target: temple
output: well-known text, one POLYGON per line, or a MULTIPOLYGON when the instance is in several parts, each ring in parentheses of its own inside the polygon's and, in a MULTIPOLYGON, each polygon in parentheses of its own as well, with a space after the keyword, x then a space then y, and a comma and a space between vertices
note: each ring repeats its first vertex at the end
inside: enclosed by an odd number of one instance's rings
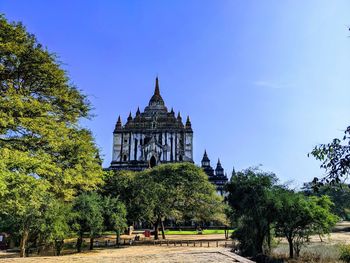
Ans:
POLYGON ((208 176, 209 181, 216 186, 217 193, 222 196, 224 196, 225 190, 224 191, 224 186, 228 181, 227 175, 224 172, 224 170, 221 164, 220 159, 218 159, 217 165, 215 170, 211 167, 210 163, 210 159, 208 157, 206 150, 205 150, 201 163, 202 168, 208 176))
MULTIPOLYGON (((119 115, 113 134, 113 146, 112 161, 109 169, 116 170, 131 170, 138 171, 153 167, 160 164, 182 162, 193 162, 193 132, 189 116, 187 116, 186 122, 183 122, 179 111, 176 117, 174 110, 168 110, 160 93, 159 82, 158 77, 156 77, 154 93, 150 100, 148 105, 142 113, 138 107, 134 117, 131 111, 124 125, 119 115)), ((216 186, 217 194, 224 195, 224 186, 228 181, 219 159, 215 172, 210 165, 210 161, 205 150, 202 162, 202 168, 208 176, 210 182, 216 186)))
POLYGON ((169 112, 160 93, 160 92, 158 76, 156 79, 154 93, 143 113, 138 108, 134 117, 130 113, 124 126, 119 115, 113 134, 113 151, 110 169, 142 170, 149 167, 153 167, 158 164, 180 162, 193 162, 193 133, 189 116, 184 124, 179 111, 176 117, 172 108, 169 112))

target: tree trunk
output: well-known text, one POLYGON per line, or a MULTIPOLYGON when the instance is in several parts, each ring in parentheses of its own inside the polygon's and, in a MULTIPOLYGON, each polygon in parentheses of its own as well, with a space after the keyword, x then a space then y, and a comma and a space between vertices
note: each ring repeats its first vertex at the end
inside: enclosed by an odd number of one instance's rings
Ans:
POLYGON ((289 258, 293 258, 294 256, 293 241, 291 238, 288 238, 289 248, 289 258))
POLYGON ((269 252, 268 250, 269 255, 271 252, 271 228, 269 223, 268 225, 267 240, 269 252))
POLYGON ((116 245, 119 249, 120 245, 120 231, 118 230, 116 230, 116 245))
POLYGON ((263 244, 265 236, 265 234, 267 233, 263 232, 262 227, 260 227, 260 222, 256 222, 257 232, 256 241, 255 245, 256 243, 256 250, 257 254, 262 254, 263 252, 263 244))
POLYGON ((90 237, 90 248, 88 249, 93 250, 94 244, 94 237, 90 237))
POLYGON ((42 235, 39 235, 39 236, 36 243, 37 249, 37 255, 40 255, 43 249, 42 243, 43 244, 44 242, 42 240, 42 235))
POLYGON ((158 225, 159 223, 158 218, 157 220, 154 224, 154 239, 157 240, 159 239, 158 234, 158 225))
POLYGON ((259 254, 263 254, 263 239, 261 240, 259 239, 257 246, 257 253, 259 254))
POLYGON ((82 234, 81 232, 77 240, 77 246, 76 244, 77 250, 77 252, 80 253, 82 249, 83 236, 83 232, 82 234))
POLYGON ((320 241, 323 242, 323 240, 321 234, 319 234, 320 241))
POLYGON ((54 243, 55 243, 56 255, 56 256, 60 256, 64 243, 64 240, 58 239, 56 239, 54 243))
POLYGON ((25 257, 26 253, 26 246, 29 234, 29 231, 26 229, 24 229, 22 235, 20 242, 20 257, 25 257))
POLYGON ((162 238, 165 239, 166 239, 165 234, 164 224, 163 220, 161 220, 161 224, 162 238))
POLYGON ((263 245, 265 236, 260 232, 257 237, 256 248, 258 254, 263 254, 263 245))

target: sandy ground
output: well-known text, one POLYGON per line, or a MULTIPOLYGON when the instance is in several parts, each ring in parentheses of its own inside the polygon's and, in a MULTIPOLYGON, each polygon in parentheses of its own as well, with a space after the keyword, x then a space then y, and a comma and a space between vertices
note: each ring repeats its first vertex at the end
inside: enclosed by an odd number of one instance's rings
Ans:
POLYGON ((118 262, 129 262, 133 263, 140 262, 152 262, 156 263, 165 262, 204 262, 202 263, 211 262, 245 262, 244 259, 241 259, 230 252, 228 248, 181 247, 149 246, 133 246, 117 249, 98 249, 92 252, 87 252, 78 254, 61 256, 62 257, 41 257, 17 258, 0 259, 0 262, 27 263, 41 262, 54 263, 66 263, 70 262, 83 263, 101 262, 105 263, 118 262))
MULTIPOLYGON (((166 240, 159 240, 163 243, 154 245, 152 238, 146 238, 142 235, 139 235, 141 239, 141 244, 137 244, 132 246, 127 245, 120 248, 97 248, 93 251, 85 251, 79 254, 65 255, 58 257, 40 257, 18 258, 18 253, 12 253, 0 252, 0 262, 12 262, 19 263, 46 262, 50 263, 57 262, 62 263, 75 262, 80 263, 85 262, 89 263, 94 262, 108 263, 113 262, 150 262, 154 263, 167 262, 245 262, 245 260, 230 252, 230 248, 225 248, 225 243, 229 246, 233 241, 225 240, 223 234, 217 234, 213 235, 168 235, 166 240), (142 245, 145 240, 148 245, 142 245)), ((128 236, 123 234, 122 239, 129 240, 133 240, 135 235, 128 236)), ((114 236, 108 236, 99 242, 103 242, 107 239, 114 240, 114 236)))
MULTIPOLYGON (((232 241, 225 240, 223 234, 217 234, 213 235, 168 235, 166 240, 162 240, 162 245, 152 245, 153 242, 151 238, 145 238, 140 235, 142 241, 149 241, 149 245, 145 245, 125 246, 121 248, 97 248, 93 251, 87 251, 77 254, 66 255, 58 257, 40 257, 18 258, 18 254, 13 254, 4 252, 0 252, 0 262, 27 263, 33 263, 35 262, 42 263, 46 262, 51 263, 66 263, 71 262, 82 263, 84 262, 89 263, 96 262, 100 263, 121 262, 141 263, 146 262, 158 263, 163 262, 218 262, 245 262, 244 259, 238 257, 234 254, 228 251, 231 249, 224 247, 225 242, 230 245, 232 241), (180 247, 180 240, 184 241, 180 247), (196 248, 192 245, 196 241, 196 248), (216 246, 218 240, 219 247, 216 246), (173 243, 177 242, 176 247, 173 243), (186 245, 188 240, 189 246, 186 245), (209 241, 210 247, 207 246, 209 241), (199 245, 202 241, 202 246, 199 245)), ((328 236, 323 237, 323 244, 329 244, 350 243, 349 221, 337 225, 336 231, 328 236)), ((320 243, 319 236, 313 236, 310 241, 315 244, 320 243)), ((134 236, 122 236, 125 240, 134 239, 134 236)), ((113 235, 106 238, 113 241, 113 235)))

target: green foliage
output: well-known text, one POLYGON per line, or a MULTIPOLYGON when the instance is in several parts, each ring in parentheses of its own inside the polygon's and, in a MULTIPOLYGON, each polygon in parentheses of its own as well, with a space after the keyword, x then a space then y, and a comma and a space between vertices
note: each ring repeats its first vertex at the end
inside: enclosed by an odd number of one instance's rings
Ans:
POLYGON ((276 205, 278 209, 276 220, 276 226, 275 226, 277 234, 285 237, 289 244, 290 252, 290 258, 293 258, 294 254, 298 257, 302 246, 309 238, 310 234, 317 234, 321 235, 329 233, 330 230, 338 220, 337 216, 333 215, 330 211, 331 206, 333 205, 328 196, 316 197, 315 196, 307 197, 299 193, 295 193, 289 190, 281 189, 278 193, 278 202, 276 205))
POLYGON ((0 16, 0 195, 1 199, 0 212, 1 228, 5 228, 14 237, 19 237, 20 241, 21 256, 24 256, 28 241, 51 242, 61 240, 68 229, 63 202, 72 201, 76 195, 82 191, 95 189, 102 181, 102 169, 98 157, 98 151, 95 145, 90 131, 79 127, 79 121, 83 118, 89 117, 90 104, 77 88, 71 84, 66 72, 62 68, 55 55, 51 53, 36 40, 35 36, 27 32, 23 25, 19 23, 9 23, 4 16, 0 16))
POLYGON ((308 196, 312 195, 319 196, 325 195, 329 196, 331 200, 334 204, 331 208, 332 213, 333 213, 342 218, 346 220, 350 220, 350 216, 349 212, 350 208, 350 190, 349 186, 345 184, 341 184, 336 186, 325 185, 318 188, 318 191, 313 191, 312 187, 312 183, 305 183, 303 189, 304 194, 308 196))
POLYGON ((187 217, 199 221, 223 220, 223 208, 222 201, 215 191, 215 187, 209 182, 205 173, 198 167, 189 163, 180 163, 178 164, 161 165, 141 173, 138 181, 139 187, 144 186, 143 192, 147 196, 149 196, 152 201, 146 210, 151 211, 147 218, 151 220, 157 216, 162 217, 180 219, 187 217))
POLYGON ((69 222, 72 220, 72 209, 71 204, 60 201, 52 198, 51 200, 47 200, 47 206, 43 217, 38 220, 40 225, 39 228, 39 250, 42 245, 49 244, 53 244, 56 250, 56 255, 60 255, 64 243, 64 239, 68 236, 71 230, 69 222))
POLYGON ((340 248, 340 255, 339 259, 347 263, 350 263, 350 245, 342 245, 340 248))
POLYGON ((325 169, 327 173, 326 177, 321 179, 317 178, 314 178, 313 183, 315 189, 317 190, 319 187, 324 185, 325 183, 333 185, 341 183, 342 178, 346 179, 350 172, 350 126, 344 131, 344 135, 342 139, 335 138, 333 141, 327 144, 322 144, 317 146, 312 150, 311 154, 318 160, 322 162, 321 168, 325 169))
POLYGON ((119 244, 119 239, 120 235, 127 227, 127 223, 126 216, 127 212, 125 206, 122 202, 120 202, 118 198, 113 198, 109 196, 103 198, 103 203, 104 225, 107 230, 113 230, 116 232, 117 236, 117 244, 119 244))
POLYGON ((21 254, 25 255, 26 243, 29 237, 29 233, 37 231, 39 227, 38 220, 43 217, 46 207, 46 202, 49 197, 47 190, 48 186, 44 181, 22 173, 2 173, 2 182, 6 185, 6 189, 2 196, 2 202, 0 202, 0 213, 1 221, 5 222, 0 227, 5 231, 21 239, 21 254))
POLYGON ((227 186, 228 194, 228 201, 231 208, 231 216, 235 221, 237 228, 233 236, 239 240, 242 254, 252 256, 271 251, 271 235, 274 229, 276 235, 285 237, 288 241, 290 249, 290 257, 294 257, 294 252, 298 257, 301 248, 308 239, 311 234, 317 234, 321 235, 328 234, 339 218, 330 212, 333 204, 328 196, 323 196, 319 197, 313 196, 307 197, 301 193, 296 193, 283 186, 276 185, 276 177, 272 174, 263 172, 256 169, 249 169, 237 173, 236 175, 227 186), (264 249, 264 243, 268 249, 264 249))
POLYGON ((94 192, 88 193, 83 193, 76 198, 73 203, 74 219, 73 229, 77 231, 79 238, 78 237, 77 248, 79 253, 81 250, 82 240, 84 232, 89 232, 88 236, 90 237, 90 249, 93 250, 93 242, 94 238, 102 232, 104 219, 103 216, 103 201, 100 195, 94 192))
POLYGON ((155 229, 167 218, 171 218, 176 220, 187 219, 192 219, 198 221, 208 221, 217 220, 222 222, 226 220, 223 212, 224 206, 220 197, 216 195, 214 186, 209 182, 205 173, 198 167, 189 163, 172 164, 160 165, 153 168, 140 172, 117 171, 113 174, 109 174, 105 177, 104 194, 115 196, 119 196, 120 200, 126 204, 127 208, 127 215, 129 222, 140 220, 154 224, 155 229))
POLYGON ((234 218, 237 229, 233 235, 240 241, 240 249, 243 255, 247 255, 252 256, 263 252, 263 245, 265 240, 270 245, 270 233, 272 224, 276 215, 275 200, 273 192, 273 188, 276 181, 275 175, 261 171, 256 168, 251 168, 241 172, 237 172, 236 175, 227 186, 227 190, 229 194, 227 199, 230 206, 232 215, 229 217, 234 218))
POLYGON ((98 152, 95 146, 90 132, 79 127, 78 123, 81 118, 88 117, 90 106, 85 97, 72 85, 65 71, 60 68, 60 64, 54 55, 50 53, 39 44, 34 36, 26 32, 25 28, 19 23, 8 23, 4 17, 0 15, 0 138, 0 159, 5 159, 5 167, 8 172, 20 171, 25 174, 33 175, 37 178, 45 179, 48 183, 49 190, 58 196, 69 200, 81 189, 89 190, 95 187, 101 180, 102 170, 96 157, 98 152))
POLYGON ((101 190, 102 194, 106 196, 110 196, 118 199, 125 204, 127 213, 126 216, 128 223, 131 224, 135 221, 141 220, 141 209, 139 205, 136 200, 138 194, 138 190, 135 186, 135 178, 137 173, 130 171, 120 170, 122 171, 110 171, 105 173, 104 182, 105 182, 101 190))

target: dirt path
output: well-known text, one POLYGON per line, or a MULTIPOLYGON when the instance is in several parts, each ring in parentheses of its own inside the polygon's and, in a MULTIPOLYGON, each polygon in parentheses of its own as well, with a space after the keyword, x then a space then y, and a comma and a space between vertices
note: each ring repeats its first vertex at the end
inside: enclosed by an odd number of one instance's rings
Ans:
POLYGON ((229 251, 229 249, 223 248, 212 248, 190 247, 171 247, 149 246, 134 246, 117 249, 99 249, 92 252, 89 252, 72 255, 68 255, 59 257, 44 257, 16 258, 0 259, 0 262, 25 263, 32 263, 36 262, 41 263, 69 263, 67 262, 85 263, 100 262, 98 263, 126 262, 136 263, 143 262, 156 263, 167 262, 171 263, 176 262, 198 262, 202 263, 213 262, 224 262, 222 263, 231 262, 251 262, 237 256, 229 251))

